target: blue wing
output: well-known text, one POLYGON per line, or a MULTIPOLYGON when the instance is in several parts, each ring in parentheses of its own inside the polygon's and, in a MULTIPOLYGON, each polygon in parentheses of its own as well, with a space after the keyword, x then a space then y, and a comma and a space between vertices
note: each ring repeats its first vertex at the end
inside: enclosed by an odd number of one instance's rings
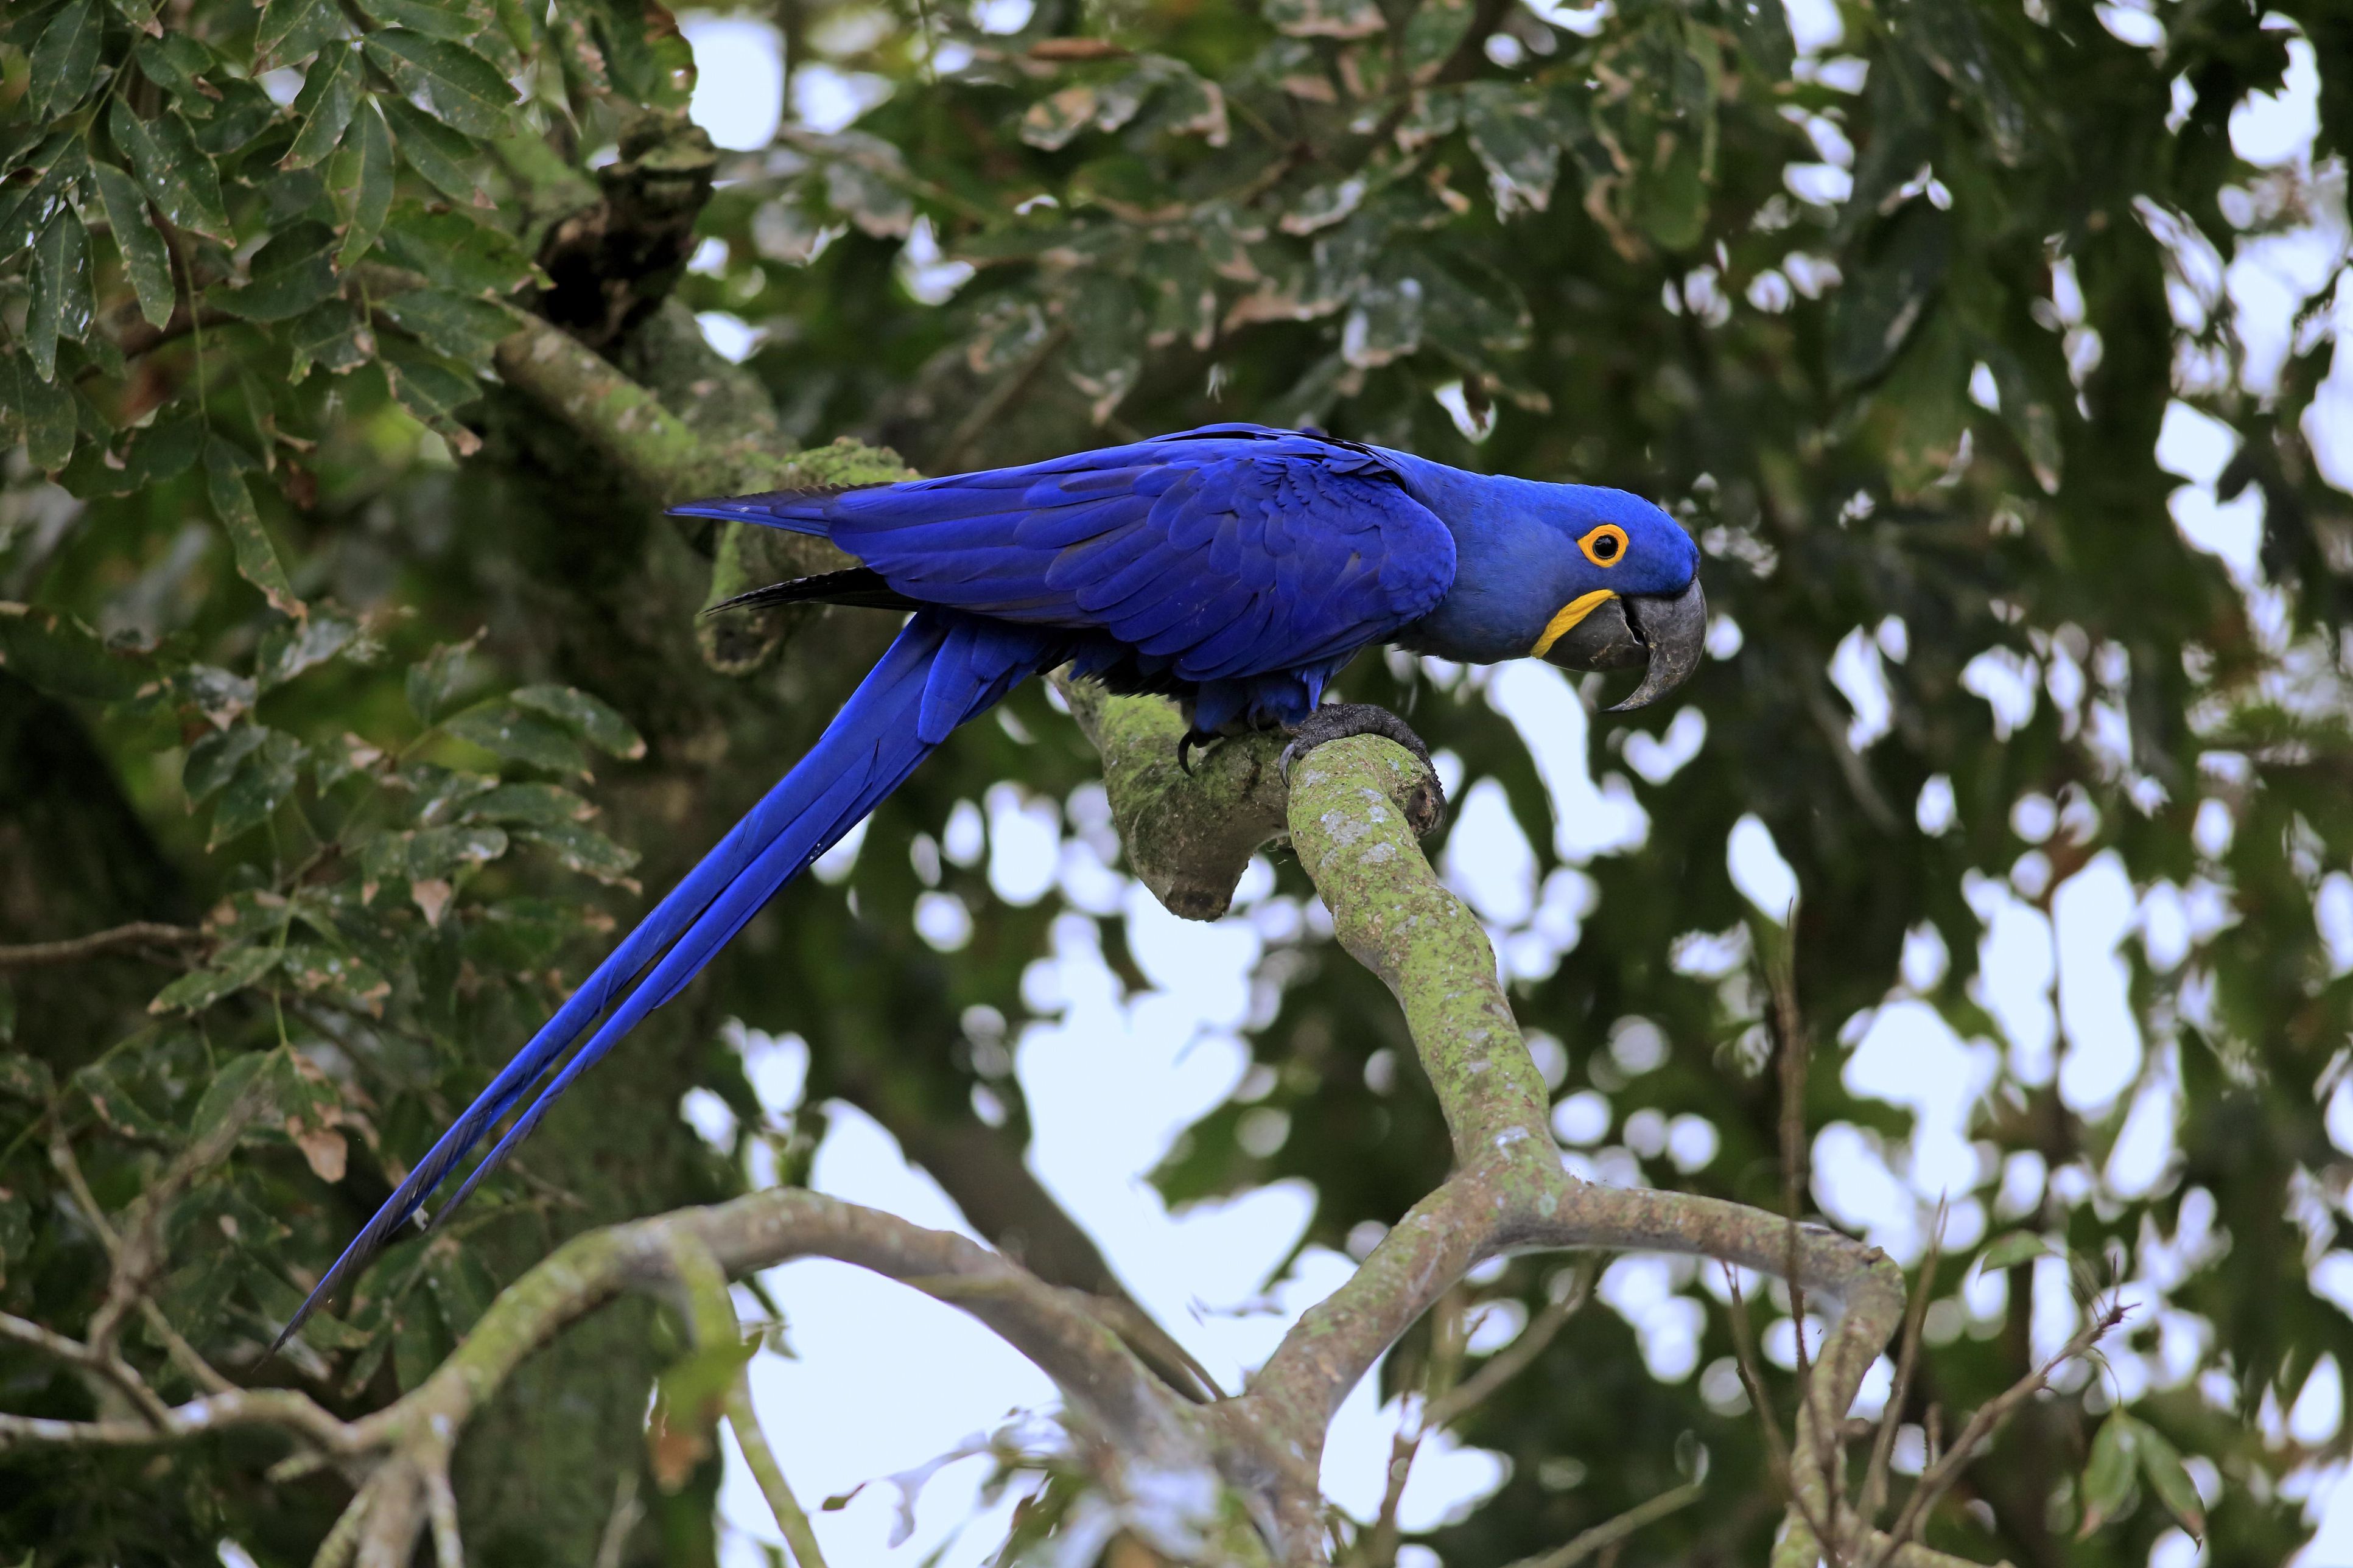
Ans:
POLYGON ((1096 631, 1185 685, 1217 685, 1332 664, 1427 615, 1452 584, 1455 543, 1445 524, 1409 494, 1393 461, 1377 450, 1305 434, 1230 424, 1009 468, 815 496, 780 493, 691 504, 677 510, 827 535, 907 598, 1008 620, 1096 631))

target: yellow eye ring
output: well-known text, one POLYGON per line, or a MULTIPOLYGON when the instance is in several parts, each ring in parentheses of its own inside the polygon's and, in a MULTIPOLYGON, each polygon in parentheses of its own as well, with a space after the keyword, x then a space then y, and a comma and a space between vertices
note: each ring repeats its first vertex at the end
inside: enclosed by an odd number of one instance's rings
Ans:
POLYGON ((1588 560, 1598 567, 1612 568, 1624 559, 1629 546, 1628 537, 1622 528, 1613 523, 1604 523, 1593 529, 1577 541, 1578 547, 1588 560))

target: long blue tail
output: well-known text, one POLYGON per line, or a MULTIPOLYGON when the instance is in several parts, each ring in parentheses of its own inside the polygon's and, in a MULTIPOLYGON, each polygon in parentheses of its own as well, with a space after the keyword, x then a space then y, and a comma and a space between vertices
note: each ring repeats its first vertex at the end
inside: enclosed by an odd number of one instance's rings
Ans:
POLYGON ((592 1022, 613 1006, 608 1017, 470 1173, 441 1215, 451 1213, 535 1126, 567 1088, 649 1012, 677 994, 772 896, 886 798, 956 726, 997 703, 1019 681, 1059 662, 1064 634, 938 611, 917 613, 810 751, 640 922, 509 1063, 408 1174, 315 1287, 276 1341, 281 1346, 320 1304, 366 1264, 499 1120, 513 1109, 592 1022), (653 970, 631 989, 630 983, 650 963, 653 970))

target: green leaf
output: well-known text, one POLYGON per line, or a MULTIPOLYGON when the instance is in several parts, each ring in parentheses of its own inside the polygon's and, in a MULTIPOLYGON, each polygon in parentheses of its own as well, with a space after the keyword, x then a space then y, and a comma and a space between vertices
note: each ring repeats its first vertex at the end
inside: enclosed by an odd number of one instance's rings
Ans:
POLYGON ((34 119, 49 120, 80 103, 95 84, 104 23, 95 0, 70 0, 47 25, 31 52, 27 103, 34 119))
POLYGON ((0 667, 39 690, 62 698, 104 701, 133 696, 146 676, 141 659, 110 651, 96 633, 70 616, 44 607, 0 602, 0 667))
POLYGON ((1146 342, 1156 349, 1179 341, 1205 351, 1214 340, 1218 316, 1218 285, 1207 256, 1198 245, 1171 245, 1149 247, 1138 272, 1153 288, 1147 312, 1146 342))
POLYGON ((1969 0, 1890 0, 1884 13, 1887 24, 1899 38, 1918 51, 1948 81, 1982 125, 2000 161, 2015 165, 2024 153, 2028 130, 2025 110, 2010 87, 1969 0))
POLYGON ((314 364, 334 374, 343 374, 368 362, 375 352, 374 335, 350 303, 339 298, 324 301, 296 320, 284 333, 292 359, 289 381, 300 383, 314 364))
POLYGON ((64 468, 72 458, 78 431, 77 412, 70 388, 39 374, 26 352, 21 349, 0 362, 0 416, 9 417, 19 428, 31 463, 44 473, 55 473, 64 468))
POLYGON ((1988 1273, 2007 1269, 2045 1256, 2052 1255, 2056 1250, 2048 1240, 2037 1233, 2021 1231, 2000 1237, 1989 1245, 1978 1258, 1978 1268, 1988 1273))
POLYGON ((468 364, 479 374, 487 374, 495 345, 517 329, 517 319, 501 306, 444 289, 424 288, 392 297, 382 302, 382 310, 397 325, 436 353, 468 364))
POLYGON ((531 261, 510 236, 456 213, 430 211, 414 204, 404 204, 389 216, 384 237, 384 250, 399 264, 423 273, 438 287, 475 298, 504 296, 529 280, 531 261))
POLYGON ((561 786, 544 783, 528 782, 501 784, 465 803, 464 814, 467 818, 537 826, 568 826, 590 820, 596 809, 582 797, 561 786))
MULTIPOLYGON (((1507 218, 1524 212, 1541 213, 1547 209, 1557 174, 1560 144, 1550 125, 1545 101, 1514 82, 1476 82, 1464 88, 1461 113, 1471 146, 1486 171, 1498 217, 1507 218)), ((1765 0, 1778 7, 1780 0, 1765 0)))
POLYGON ((37 374, 44 383, 56 381, 58 339, 80 340, 88 331, 93 315, 87 233, 82 219, 69 204, 63 204, 43 230, 36 246, 33 284, 24 331, 26 351, 37 374))
POLYGON ((460 643, 438 646, 406 671, 404 694, 412 711, 422 723, 434 724, 458 697, 480 680, 470 663, 476 638, 460 643))
POLYGON ((1835 298, 1830 360, 1834 377, 1841 386, 1859 386, 1885 370, 1924 319, 1944 279, 1949 258, 1949 223, 1926 204, 1915 204, 1896 220, 1873 263, 1844 284, 1835 298))
POLYGON ((444 732, 513 761, 566 774, 583 774, 586 771, 585 758, 565 727, 509 700, 491 700, 462 711, 443 722, 444 732))
POLYGON ((1082 84, 1065 88, 1030 104, 1019 124, 1019 139, 1027 144, 1049 152, 1059 151, 1092 125, 1099 103, 1095 88, 1082 84))
POLYGON ((640 760, 646 753, 645 742, 617 710, 591 694, 567 686, 534 683, 510 693, 510 700, 550 717, 610 756, 628 761, 640 760))
POLYGON ((1778 0, 1719 0, 1727 26, 1767 78, 1776 82, 1788 78, 1793 68, 1796 52, 1785 5, 1778 0))
POLYGON ((170 321, 177 300, 166 245, 152 223, 144 195, 129 174, 109 163, 98 163, 92 166, 102 205, 126 274, 132 283, 142 314, 151 325, 161 328, 170 321))
POLYGON ((182 773, 182 789, 193 809, 225 786, 247 758, 260 748, 269 732, 262 726, 248 723, 205 734, 190 749, 182 773))
POLYGON ((647 1428, 649 1463, 659 1485, 674 1491, 712 1452, 716 1426, 723 1415, 727 1394, 759 1347, 756 1339, 739 1342, 713 1344, 692 1351, 661 1373, 657 1381, 657 1398, 647 1428))
POLYGON ((902 162, 896 150, 886 146, 887 158, 838 158, 825 164, 824 183, 828 203, 865 234, 879 238, 904 237, 910 233, 915 214, 913 196, 891 174, 902 162))
POLYGON ((418 830, 406 837, 405 874, 411 881, 446 879, 463 868, 485 864, 506 854, 511 843, 506 834, 495 826, 471 826, 418 830))
POLYGON ((261 743, 240 760, 219 794, 206 849, 216 849, 265 822, 291 795, 298 783, 300 767, 307 758, 307 749, 292 736, 278 730, 266 731, 261 743))
MULTIPOLYGON (((266 1109, 270 1079, 265 1073, 277 1051, 250 1051, 229 1058, 223 1064, 200 1100, 190 1125, 190 1142, 201 1142, 220 1131, 232 1115, 248 1120, 266 1109)), ((246 950, 268 952, 268 948, 246 950)))
POLYGON ((464 164, 479 152, 464 136, 440 124, 403 100, 387 97, 380 100, 401 157, 429 184, 453 204, 488 207, 491 203, 464 164))
POLYGON ((253 42, 258 64, 266 59, 284 63, 298 60, 343 34, 346 26, 332 0, 266 0, 253 42))
POLYGON ((500 1285, 476 1254, 465 1248, 428 1248, 425 1279, 444 1323, 454 1338, 469 1333, 500 1292, 500 1285))
POLYGON ((517 100, 512 88, 496 68, 464 46, 400 27, 370 34, 364 41, 369 58, 409 99, 422 98, 429 112, 448 125, 471 137, 498 137, 508 129, 510 110, 517 100))
POLYGON ((57 481, 79 498, 117 497, 135 494, 184 473, 200 456, 205 437, 203 421, 192 409, 159 416, 152 426, 130 431, 119 454, 96 442, 84 445, 57 481))
POLYGON ((340 143, 359 103, 364 82, 364 68, 357 50, 345 46, 322 49, 313 63, 291 108, 302 124, 281 163, 287 168, 310 167, 329 156, 340 143))
POLYGON ((394 186, 394 149, 389 131, 375 101, 371 98, 360 105, 352 132, 329 163, 326 178, 343 237, 334 260, 338 269, 347 269, 368 251, 381 234, 390 208, 394 186))
POLYGON ((1701 139, 1689 132, 1662 132, 1660 154, 1643 167, 1635 185, 1635 216, 1654 242, 1668 251, 1687 251, 1698 244, 1704 232, 1708 208, 1704 148, 1701 139))
POLYGON ((292 320, 338 294, 340 285, 332 259, 339 241, 333 231, 324 224, 302 221, 275 235, 250 258, 248 282, 235 289, 217 287, 206 292, 207 302, 229 313, 252 321, 272 322, 292 320))
POLYGON ((199 149, 186 122, 176 110, 168 110, 151 121, 142 121, 119 96, 111 108, 107 125, 118 147, 131 158, 134 170, 160 211, 174 225, 232 245, 236 237, 222 199, 218 173, 210 157, 199 149))
POLYGON ((481 387, 463 368, 437 359, 385 353, 376 362, 385 372, 392 395, 411 416, 446 438, 461 457, 470 455, 480 447, 480 438, 457 418, 458 411, 479 400, 481 387))
POLYGON ((194 662, 173 675, 171 682, 176 700, 190 707, 215 727, 225 727, 250 710, 258 695, 254 682, 218 667, 194 662))
POLYGON ((2184 1464, 2181 1454, 2169 1439, 2147 1423, 2137 1423, 2137 1443, 2142 1471, 2154 1492, 2193 1539, 2203 1539, 2207 1528, 2202 1499, 2184 1464))
POLYGON ((248 79, 231 79, 219 84, 222 100, 210 116, 193 128, 196 146, 203 152, 215 156, 224 156, 239 150, 279 116, 279 108, 261 88, 248 79))
POLYGON ((1981 354, 1994 376, 2001 419, 2008 425, 2024 450, 2038 484, 2048 493, 2056 493, 2062 479, 2063 451, 2057 416, 2050 404, 2037 395, 2021 358, 2005 343, 1989 341, 1980 344, 1981 354))
POLYGON ((517 826, 519 837, 550 850, 567 869, 588 875, 608 885, 631 885, 628 875, 640 858, 637 852, 622 847, 600 832, 577 823, 555 823, 517 826))
POLYGON ((257 661, 256 675, 258 689, 265 692, 353 648, 363 638, 359 622, 335 609, 321 607, 303 619, 279 624, 264 634, 257 661))
POLYGON ((481 22, 459 6, 438 3, 435 0, 359 0, 361 9, 375 21, 386 27, 403 27, 442 39, 463 40, 481 31, 481 22))
POLYGON ((208 439, 204 455, 208 493, 214 510, 230 537, 238 574, 262 592, 272 607, 290 616, 301 616, 307 609, 296 595, 275 547, 261 522, 243 477, 248 460, 227 442, 216 437, 208 439))
MULTIPOLYGON (((364 959, 324 942, 303 942, 289 946, 280 969, 296 988, 306 994, 325 994, 372 1016, 382 1016, 391 986, 380 970, 364 959)), ((314 1103, 323 1097, 313 1096, 314 1103)))
POLYGON ((1071 345, 1063 363, 1063 374, 1088 399, 1094 422, 1101 424, 1117 406, 1140 374, 1144 324, 1131 283, 1101 271, 1090 271, 1069 306, 1071 345))
POLYGON ((2083 1514, 2077 1535, 2079 1540, 2090 1537, 2105 1522, 2120 1515, 2130 1498, 2136 1476, 2136 1421, 2120 1410, 2112 1413, 2094 1441, 2082 1484, 2083 1514))
POLYGON ((1269 0, 1263 10, 1266 20, 1285 36, 1295 37, 1319 37, 1344 39, 1362 37, 1383 30, 1387 24, 1376 0, 1269 0))
POLYGON ((212 835, 204 842, 208 850, 215 850, 265 823, 291 795, 309 750, 283 730, 266 730, 259 744, 241 757, 221 790, 221 803, 212 808, 212 835))
MULTIPOLYGON (((0 979, 0 1046, 13 1042, 16 1029, 16 1005, 13 987, 4 979, 0 979)), ((0 1090, 5 1090, 8 1073, 5 1058, 0 1058, 0 1090)))
POLYGON ((210 113, 214 103, 199 79, 218 63, 212 51, 185 31, 176 31, 158 37, 142 37, 133 47, 133 57, 141 70, 150 80, 184 100, 185 106, 203 117, 210 113))
POLYGON ((274 947, 259 945, 231 948, 216 955, 206 967, 180 977, 164 987, 148 1005, 148 1013, 156 1016, 178 1010, 195 1014, 259 982, 276 965, 280 954, 274 947))
MULTIPOLYGON (((54 1079, 47 1064, 36 1058, 19 1054, 0 1055, 0 1095, 44 1105, 55 1095, 54 1079)), ((9 1005, 10 1034, 13 1037, 13 999, 9 1005)))

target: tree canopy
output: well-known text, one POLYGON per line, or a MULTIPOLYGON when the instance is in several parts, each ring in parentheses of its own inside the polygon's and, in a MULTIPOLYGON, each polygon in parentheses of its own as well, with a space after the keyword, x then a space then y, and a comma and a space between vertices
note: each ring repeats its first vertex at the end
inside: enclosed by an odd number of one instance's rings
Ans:
MULTIPOLYGON (((263 1349, 347 1236, 611 939, 797 756, 890 635, 888 617, 853 609, 696 617, 702 605, 824 561, 807 542, 663 520, 668 500, 994 466, 1223 418, 1310 426, 1493 472, 1623 486, 1667 504, 1702 542, 1715 656, 1666 714, 1588 719, 1603 683, 1367 655, 1340 687, 1409 715, 1456 786, 1441 860, 1487 922, 1576 1172, 1809 1213, 1919 1259, 1942 1237, 1898 1450, 1944 1440, 2119 1289, 2130 1315, 2017 1413, 1924 1524, 1940 1552, 2030 1565, 2211 1562, 2284 1562, 2309 1531, 2302 1503, 2348 1439, 2284 1415, 2353 1360, 2353 1267, 2339 1235, 2353 1164, 2353 737, 2341 638, 2353 614, 2353 366, 2327 380, 2348 305, 2345 152, 2353 137, 2353 18, 2337 0, 1883 0, 1786 10, 1777 0, 1211 0, 778 4, 796 111, 760 149, 720 150, 689 120, 692 52, 653 0, 18 0, 0 24, 0 1309, 111 1348, 171 1402, 229 1383, 299 1389, 350 1417, 420 1384, 512 1279, 578 1231, 804 1175, 832 1102, 871 1113, 987 1234, 1053 1282, 1117 1296, 1098 1250, 1024 1166, 1018 1040, 1051 1006, 1022 980, 1073 911, 1139 989, 1118 903, 1059 884, 1008 897, 946 827, 1007 780, 1061 843, 1111 858, 1097 753, 1045 688, 965 731, 877 815, 845 877, 800 882, 584 1087, 450 1231, 406 1240, 275 1361, 263 1349), (732 1017, 811 1043, 806 1109, 772 1129, 722 1027, 732 1017), (736 1150, 716 1152, 674 1113, 695 1087, 737 1111, 736 1150), (744 327, 740 362, 713 351, 697 313, 744 327), (1868 1214, 1833 1164, 1899 1194, 1868 1214), (2263 146, 2262 104, 2314 123, 2263 146)), ((1512 1462, 1501 1491, 1423 1542, 1457 1565, 1539 1554, 1703 1473, 1708 1502, 1644 1526, 1641 1561, 1758 1562, 1781 1516, 1772 1444, 1740 1384, 1725 1281, 1679 1267, 1668 1289, 1704 1312, 1688 1353, 1656 1355, 1624 1311, 1580 1310, 1455 1430, 1512 1462)), ((1297 1176, 1316 1194, 1310 1241, 1358 1254, 1446 1175, 1450 1143, 1393 1000, 1307 917, 1267 942, 1245 1042, 1261 1072, 1169 1151, 1155 1182, 1177 1204, 1297 1176)), ((678 1349, 627 1304, 583 1323, 524 1366, 471 1427, 456 1472, 469 1543, 490 1563, 710 1562, 717 1459, 646 1454, 647 1392, 678 1349), (647 1468, 645 1519, 600 1558, 617 1474, 647 1468)), ((55 1562, 309 1561, 349 1494, 332 1469, 269 1483, 282 1444, 244 1436, 98 1451, 0 1439, 0 1551, 55 1562)), ((1544 1314, 1556 1264, 1525 1258, 1452 1300, 1382 1364, 1388 1390, 1442 1394, 1474 1296, 1544 1314)), ((12 1416, 103 1420, 129 1408, 107 1372, 0 1339, 0 1407, 12 1416)), ((1750 1301, 1761 1343, 1793 1336, 1787 1291, 1750 1301)), ((1278 855, 1274 888, 1308 908, 1305 873, 1278 855)))

